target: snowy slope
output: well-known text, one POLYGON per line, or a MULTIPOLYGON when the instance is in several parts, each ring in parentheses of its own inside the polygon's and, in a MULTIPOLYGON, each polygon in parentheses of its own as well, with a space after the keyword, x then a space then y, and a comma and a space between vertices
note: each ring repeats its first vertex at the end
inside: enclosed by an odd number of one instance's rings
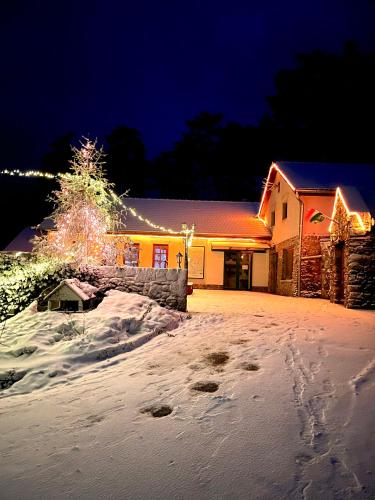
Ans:
POLYGON ((348 310, 318 299, 296 299, 248 292, 195 291, 188 304, 193 317, 168 334, 162 334, 137 349, 91 365, 81 379, 67 380, 61 385, 3 399, 0 417, 3 465, 0 470, 1 498, 153 499, 342 499, 375 497, 375 440, 374 419, 375 393, 375 316, 372 312, 348 310), (197 382, 218 384, 217 392, 207 393, 193 390, 197 382), (159 405, 169 406, 172 411, 167 417, 153 418, 150 412, 159 405))
MULTIPOLYGON (((7 390, 0 391, 0 397, 29 392, 42 387, 65 383, 70 380, 82 376, 90 365, 106 360, 141 345, 157 334, 176 328, 186 315, 160 307, 156 302, 147 297, 115 290, 110 290, 97 308, 83 313, 66 313, 50 311, 37 312, 35 303, 3 324, 0 348, 0 382, 3 387, 9 386, 7 390), (10 386, 11 382, 18 379, 17 383, 10 386)), ((91 294, 90 284, 86 292, 91 294)))

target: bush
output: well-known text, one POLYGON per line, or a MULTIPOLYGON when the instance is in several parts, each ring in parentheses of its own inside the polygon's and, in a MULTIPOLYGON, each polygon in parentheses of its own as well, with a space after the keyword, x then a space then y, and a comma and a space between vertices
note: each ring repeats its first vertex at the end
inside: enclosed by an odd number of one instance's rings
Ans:
POLYGON ((0 263, 1 274, 0 281, 0 322, 19 312, 29 305, 32 301, 36 299, 45 288, 52 285, 56 285, 65 277, 71 274, 71 270, 59 261, 52 259, 39 258, 33 255, 28 258, 24 256, 20 258, 5 256, 1 256, 0 263))
POLYGON ((59 284, 63 279, 75 277, 82 281, 86 281, 92 284, 97 284, 97 280, 100 273, 98 268, 86 266, 82 266, 78 269, 64 263, 57 259, 53 259, 44 257, 39 257, 35 254, 24 254, 18 255, 2 254, 0 257, 0 322, 5 320, 21 311, 33 301, 38 299, 38 304, 43 302, 43 298, 59 284))

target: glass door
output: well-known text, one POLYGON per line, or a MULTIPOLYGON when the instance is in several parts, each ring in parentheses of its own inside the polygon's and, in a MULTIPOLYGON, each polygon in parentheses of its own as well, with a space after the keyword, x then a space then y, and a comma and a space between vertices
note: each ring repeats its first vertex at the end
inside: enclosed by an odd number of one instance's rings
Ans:
POLYGON ((224 289, 245 290, 249 290, 251 287, 251 252, 231 251, 224 251, 224 289))
POLYGON ((250 275, 251 253, 243 253, 239 252, 239 262, 238 285, 238 289, 243 290, 250 290, 250 275))
POLYGON ((224 251, 224 289, 237 289, 237 267, 238 265, 237 252, 233 251, 224 251))

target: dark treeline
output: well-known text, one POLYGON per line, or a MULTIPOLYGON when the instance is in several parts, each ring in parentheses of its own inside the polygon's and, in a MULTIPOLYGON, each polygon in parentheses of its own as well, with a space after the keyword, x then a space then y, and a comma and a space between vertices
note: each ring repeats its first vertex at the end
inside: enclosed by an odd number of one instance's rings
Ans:
MULTIPOLYGON (((203 112, 186 122, 186 128, 172 148, 151 159, 146 157, 146 149, 140 132, 129 126, 119 125, 104 138, 98 138, 99 144, 103 143, 106 154, 106 167, 108 178, 115 184, 118 194, 129 188, 129 196, 165 197, 174 198, 258 201, 263 179, 272 160, 281 159, 307 161, 375 163, 375 150, 373 146, 375 103, 375 53, 362 53, 354 42, 346 44, 341 54, 330 54, 318 52, 297 55, 296 67, 278 72, 275 79, 275 94, 267 98, 269 111, 257 126, 228 122, 222 114, 203 112)), ((52 187, 47 181, 33 180, 33 194, 18 181, 10 179, 2 184, 3 189, 14 191, 32 208, 9 226, 8 237, 2 245, 27 224, 34 224, 48 213, 49 207, 43 200, 52 187)), ((71 156, 70 144, 79 142, 74 133, 68 133, 54 142, 42 160, 41 168, 54 172, 67 170, 71 156)))

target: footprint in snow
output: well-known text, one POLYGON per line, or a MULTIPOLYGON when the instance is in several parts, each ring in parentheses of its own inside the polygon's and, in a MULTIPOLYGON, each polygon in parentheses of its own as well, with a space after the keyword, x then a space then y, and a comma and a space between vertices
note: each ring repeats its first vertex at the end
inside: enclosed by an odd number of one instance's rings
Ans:
POLYGON ((98 423, 104 420, 105 417, 104 416, 96 415, 90 415, 87 419, 88 422, 86 423, 85 427, 90 427, 97 423, 98 423))
POLYGON ((198 382, 197 382, 191 386, 191 389, 200 392, 206 392, 210 393, 215 392, 218 390, 219 386, 216 382, 207 381, 207 382, 200 381, 198 382))
POLYGON ((246 363, 242 363, 241 368, 247 371, 258 371, 260 366, 254 363, 244 362, 246 363))
POLYGON ((203 368, 203 366, 197 363, 193 363, 188 366, 191 370, 196 371, 197 371, 203 368))
POLYGON ((149 407, 147 407, 141 410, 141 413, 147 413, 151 415, 155 418, 160 418, 168 415, 172 413, 172 409, 169 405, 161 404, 156 404, 149 407))
POLYGON ((249 342, 249 339, 236 339, 232 341, 231 340, 230 344, 235 345, 241 345, 245 344, 249 342))
POLYGON ((313 458, 312 456, 306 453, 300 453, 296 455, 295 460, 296 464, 301 465, 305 464, 310 462, 313 458))
POLYGON ((229 360, 229 356, 227 352, 222 351, 220 352, 213 352, 206 355, 205 358, 206 361, 213 366, 219 366, 225 364, 229 360))

